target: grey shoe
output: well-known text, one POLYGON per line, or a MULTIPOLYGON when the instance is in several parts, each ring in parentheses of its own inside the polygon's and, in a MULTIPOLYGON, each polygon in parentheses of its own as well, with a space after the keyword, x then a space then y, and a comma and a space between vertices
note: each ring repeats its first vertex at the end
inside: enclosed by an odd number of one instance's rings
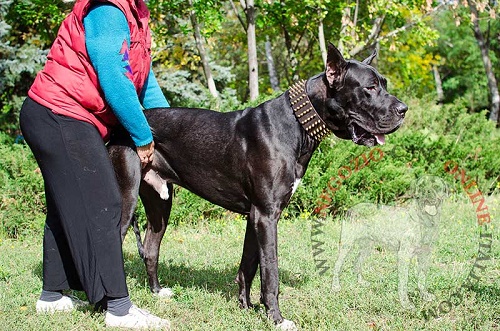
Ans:
POLYGON ((110 313, 106 311, 105 319, 105 323, 107 327, 116 327, 134 329, 157 329, 170 330, 170 322, 167 320, 156 316, 148 312, 147 310, 141 309, 134 305, 132 305, 130 309, 128 314, 124 316, 117 316, 110 313))

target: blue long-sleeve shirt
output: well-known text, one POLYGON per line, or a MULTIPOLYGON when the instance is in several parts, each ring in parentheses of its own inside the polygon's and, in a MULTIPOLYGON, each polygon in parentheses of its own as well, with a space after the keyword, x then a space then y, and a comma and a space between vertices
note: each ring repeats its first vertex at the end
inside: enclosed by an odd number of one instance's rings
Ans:
POLYGON ((120 54, 124 40, 130 47, 130 33, 127 21, 123 12, 112 4, 100 3, 92 6, 83 21, 85 30, 87 52, 98 77, 101 88, 103 90, 105 99, 120 122, 129 133, 136 146, 143 146, 149 144, 153 139, 150 128, 143 112, 143 108, 169 107, 169 103, 164 96, 151 69, 147 80, 139 96, 132 82, 126 75, 128 62, 123 60, 123 54, 120 54))

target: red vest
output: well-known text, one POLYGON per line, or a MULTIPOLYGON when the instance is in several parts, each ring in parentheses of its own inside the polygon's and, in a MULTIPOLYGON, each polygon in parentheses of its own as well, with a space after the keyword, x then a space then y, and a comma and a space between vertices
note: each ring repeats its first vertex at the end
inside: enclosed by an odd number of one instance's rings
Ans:
MULTIPOLYGON (((117 119, 106 102, 99 84, 98 78, 87 53, 85 43, 85 33, 83 25, 83 19, 87 13, 91 4, 92 0, 78 0, 74 6, 73 10, 63 22, 48 55, 44 69, 39 72, 28 93, 32 99, 56 113, 88 122, 96 126, 105 141, 109 137, 110 129, 117 124, 117 119)), ((129 61, 132 71, 132 80, 139 95, 149 73, 151 62, 151 37, 148 25, 149 17, 149 12, 143 0, 104 0, 117 6, 125 15, 129 26, 131 37, 131 43, 129 53, 129 61)))

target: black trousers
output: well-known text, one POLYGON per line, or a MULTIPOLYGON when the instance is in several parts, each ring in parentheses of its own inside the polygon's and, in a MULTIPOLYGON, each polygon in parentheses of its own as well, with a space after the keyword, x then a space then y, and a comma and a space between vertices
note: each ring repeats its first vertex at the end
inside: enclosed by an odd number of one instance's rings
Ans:
POLYGON ((47 213, 43 244, 43 289, 51 291, 70 289, 85 291, 90 302, 95 303, 105 297, 123 297, 128 295, 123 260, 120 231, 121 197, 114 171, 105 146, 96 128, 91 124, 64 116, 54 114, 51 110, 28 98, 24 103, 20 115, 21 130, 38 163, 44 179, 47 209, 47 213))

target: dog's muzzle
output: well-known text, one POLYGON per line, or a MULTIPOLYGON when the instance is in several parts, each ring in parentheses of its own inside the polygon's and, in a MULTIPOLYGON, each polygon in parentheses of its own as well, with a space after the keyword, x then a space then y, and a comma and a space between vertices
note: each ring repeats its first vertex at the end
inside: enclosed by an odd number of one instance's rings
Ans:
POLYGON ((353 121, 348 125, 349 134, 350 134, 353 142, 357 144, 372 147, 376 145, 381 145, 385 144, 385 135, 395 132, 401 125, 405 116, 405 115, 408 110, 408 106, 402 102, 398 100, 397 104, 391 107, 390 113, 398 120, 394 121, 390 121, 394 124, 384 126, 388 127, 388 130, 383 129, 378 132, 369 131, 357 123, 353 121))
POLYGON ((352 122, 348 127, 349 132, 351 136, 353 142, 359 145, 363 145, 365 146, 372 147, 376 145, 381 145, 385 144, 385 134, 381 133, 372 133, 366 130, 357 124, 352 122))

